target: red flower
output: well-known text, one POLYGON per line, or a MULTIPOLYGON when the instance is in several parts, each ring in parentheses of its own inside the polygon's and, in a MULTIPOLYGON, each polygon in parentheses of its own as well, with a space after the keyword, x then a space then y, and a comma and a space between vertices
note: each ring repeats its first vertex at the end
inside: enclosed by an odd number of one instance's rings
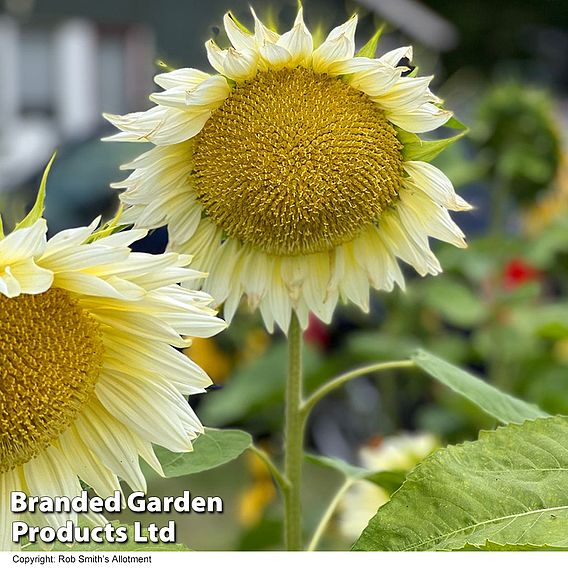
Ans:
POLYGON ((507 290, 513 290, 525 283, 540 280, 541 272, 520 258, 515 258, 510 260, 505 267, 503 275, 503 287, 507 290))
POLYGON ((310 314, 308 327, 305 332, 304 335, 306 342, 319 346, 321 348, 327 347, 329 343, 329 332, 327 326, 322 323, 319 319, 312 314, 310 314))

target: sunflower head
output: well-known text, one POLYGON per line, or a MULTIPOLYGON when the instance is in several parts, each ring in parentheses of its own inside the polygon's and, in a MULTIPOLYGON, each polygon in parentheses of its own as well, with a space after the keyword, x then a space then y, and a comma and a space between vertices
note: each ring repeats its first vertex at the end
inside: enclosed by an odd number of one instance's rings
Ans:
MULTIPOLYGON (((173 253, 150 255, 130 251, 131 244, 145 235, 143 230, 118 231, 114 223, 97 231, 98 219, 91 226, 64 231, 47 240, 47 223, 42 219, 45 175, 36 205, 8 236, 0 232, 0 503, 8 503, 10 491, 24 491, 38 495, 64 495, 73 497, 81 491, 79 478, 104 497, 120 489, 119 476, 133 488, 145 491, 145 481, 139 463, 140 456, 161 474, 152 444, 158 444, 174 451, 191 451, 193 439, 204 429, 184 396, 204 391, 211 381, 195 363, 175 349, 189 346, 188 336, 209 337, 226 327, 209 306, 212 300, 207 294, 180 287, 179 283, 199 280, 203 274, 186 267, 190 258, 173 253)), ((0 524, 0 550, 12 549, 10 524, 14 518, 4 509, 0 524)), ((74 515, 60 514, 48 520, 56 529, 74 515)))
POLYGON ((146 112, 106 117, 122 131, 109 139, 153 142, 157 147, 124 167, 134 172, 116 187, 124 188, 125 219, 141 227, 169 226, 170 249, 194 253, 197 266, 211 273, 205 287, 219 303, 225 302, 225 315, 230 319, 243 295, 253 309, 259 307, 269 330, 276 323, 286 331, 293 309, 306 327, 309 311, 328 322, 338 299, 350 300, 367 310, 369 287, 391 290, 395 282, 404 285, 397 257, 414 266, 420 274, 437 274, 441 269, 427 242, 431 236, 465 247, 463 235, 446 211, 468 209, 468 205, 456 195, 448 178, 427 162, 446 142, 426 143, 416 135, 442 126, 452 116, 428 87, 433 77, 414 77, 402 62, 412 58, 412 48, 400 48, 375 59, 376 37, 355 56, 356 16, 332 30, 318 46, 304 22, 301 7, 291 29, 281 35, 265 26, 253 11, 254 31, 249 31, 229 13, 223 21, 231 45, 224 50, 211 40, 206 43, 207 56, 216 73, 212 75, 187 67, 156 76, 156 83, 165 89, 149 97, 157 105, 146 112))
POLYGON ((53 288, 39 294, 22 294, 12 299, 0 294, 0 328, 4 342, 0 356, 2 383, 0 389, 0 474, 26 463, 47 447, 74 422, 83 407, 93 394, 101 370, 104 350, 101 332, 97 321, 78 306, 78 302, 65 290, 53 288))
POLYGON ((402 178, 402 145, 397 138, 395 129, 378 106, 362 93, 335 79, 302 67, 260 73, 237 88, 212 115, 197 138, 192 179, 205 212, 227 235, 265 253, 280 255, 299 255, 330 250, 353 239, 395 201, 402 178))

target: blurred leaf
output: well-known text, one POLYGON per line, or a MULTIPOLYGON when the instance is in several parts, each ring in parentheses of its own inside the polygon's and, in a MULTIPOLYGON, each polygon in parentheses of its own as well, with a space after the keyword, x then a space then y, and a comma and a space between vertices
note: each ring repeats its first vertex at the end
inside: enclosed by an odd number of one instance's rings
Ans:
POLYGON ((346 478, 363 479, 372 472, 365 469, 348 463, 338 458, 309 454, 305 454, 305 459, 311 463, 335 470, 343 474, 346 478))
POLYGON ((533 363, 527 371, 529 378, 525 387, 526 393, 533 400, 538 401, 540 406, 547 409, 551 414, 568 414, 568 381, 567 362, 551 360, 550 355, 547 353, 542 356, 540 360, 533 363), (538 373, 539 381, 530 380, 534 373, 538 373))
POLYGON ((419 347, 419 341, 414 337, 404 336, 403 333, 391 334, 379 332, 354 332, 347 338, 349 348, 357 359, 365 358, 375 362, 383 359, 388 360, 408 357, 407 356, 413 351, 419 347))
POLYGON ((547 305, 525 306, 521 307, 514 315, 514 324, 527 332, 551 339, 560 339, 568 337, 568 304, 559 302, 547 305))
POLYGON ((562 214, 558 219, 539 233, 538 238, 531 239, 531 246, 526 249, 526 259, 532 264, 541 268, 556 268, 554 260, 558 254, 565 253, 568 249, 568 216, 562 214))
POLYGON ((403 485, 377 513, 354 546, 354 550, 460 550, 469 545, 483 547, 490 541, 499 546, 513 545, 518 551, 536 547, 568 547, 568 417, 552 417, 519 424, 512 424, 492 432, 482 432, 479 440, 439 450, 412 471, 403 485))
POLYGON ((367 480, 385 489, 391 494, 400 487, 404 481, 406 473, 401 471, 375 471, 352 465, 338 458, 329 457, 310 454, 306 454, 305 459, 310 462, 336 471, 342 474, 349 479, 354 479, 367 480))
MULTIPOLYGON (((268 351, 252 362, 241 368, 231 377, 223 388, 209 393, 200 410, 200 416, 205 422, 219 426, 239 421, 259 408, 265 409, 271 403, 283 401, 284 397, 284 388, 287 369, 287 344, 283 341, 278 341, 270 347, 268 351)), ((306 376, 311 373, 320 365, 321 357, 315 350, 306 346, 304 353, 304 372, 306 376)))
POLYGON ((423 350, 419 350, 411 357, 417 366, 436 379, 457 393, 474 403, 487 413, 503 423, 516 422, 521 423, 528 419, 549 416, 536 406, 528 403, 502 392, 493 386, 459 368, 454 366, 423 350))
POLYGON ((473 326, 480 323, 486 318, 488 310, 486 305, 465 285, 450 276, 443 278, 427 280, 420 289, 423 295, 423 300, 428 307, 440 313, 448 323, 465 328, 473 326))
POLYGON ((394 493, 404 482, 406 476, 406 472, 398 471, 381 471, 379 472, 371 473, 366 476, 365 479, 385 489, 390 494, 394 493))
POLYGON ((281 544, 282 538, 283 524, 282 520, 272 519, 264 519, 258 523, 243 534, 238 545, 237 549, 241 551, 257 551, 276 548, 281 544))
MULTIPOLYGON (((182 552, 191 550, 186 545, 174 543, 142 543, 134 541, 134 527, 130 525, 126 525, 117 521, 112 521, 111 524, 115 527, 121 526, 127 528, 128 537, 128 541, 123 543, 111 543, 107 542, 101 543, 92 542, 86 543, 76 543, 71 545, 59 542, 55 542, 51 545, 47 545, 43 543, 30 543, 26 544, 21 548, 25 552, 46 552, 46 550, 57 552, 162 552, 171 551, 182 552)), ((147 530, 143 528, 141 534, 148 535, 147 530)))
POLYGON ((213 469, 225 464, 237 458, 252 445, 252 437, 246 432, 238 430, 220 430, 208 428, 199 436, 193 444, 194 448, 193 452, 175 453, 161 447, 156 447, 156 454, 167 477, 179 477, 213 469))

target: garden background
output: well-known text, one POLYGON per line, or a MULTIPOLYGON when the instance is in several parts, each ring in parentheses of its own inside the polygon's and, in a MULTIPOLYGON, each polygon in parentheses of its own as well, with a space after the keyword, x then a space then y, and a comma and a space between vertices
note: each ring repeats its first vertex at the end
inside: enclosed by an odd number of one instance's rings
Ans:
MULTIPOLYGON (((407 292, 374 293, 370 317, 353 308, 340 308, 331 327, 314 320, 306 334, 306 382, 310 389, 332 376, 366 362, 407 357, 419 345, 553 414, 568 414, 568 155, 565 148, 568 125, 568 11, 563 0, 452 1, 446 0, 305 0, 307 24, 327 29, 357 11, 361 17, 357 40, 362 46, 378 25, 387 22, 378 52, 413 43, 421 75, 436 73, 436 91, 471 131, 436 160, 475 211, 457 214, 471 246, 467 254, 439 242, 434 245, 446 274, 443 278, 421 279, 409 270, 407 292)), ((248 2, 237 0, 98 0, 4 0, 0 12, 0 209, 9 227, 33 201, 40 177, 53 150, 59 150, 48 184, 46 215, 51 231, 90 223, 95 212, 104 211, 109 218, 117 207, 117 193, 108 186, 122 177, 117 167, 140 152, 140 146, 104 144, 99 139, 113 130, 102 119, 101 112, 122 113, 151 106, 147 96, 160 64, 208 68, 202 42, 213 36, 223 43, 222 16, 229 8, 246 22, 248 2)), ((361 446, 378 448, 384 438, 403 432, 429 432, 442 444, 477 438, 477 431, 496 425, 476 408, 418 372, 408 370, 355 380, 317 405, 308 427, 308 450, 358 463, 361 446)), ((282 335, 267 336, 257 316, 240 313, 229 330, 213 340, 197 340, 188 353, 212 375, 217 387, 193 402, 207 427, 239 427, 254 434, 264 451, 273 452, 281 441, 286 350, 282 335)), ((250 453, 207 474, 161 480, 149 471, 149 494, 172 495, 187 489, 196 494, 223 496, 227 513, 220 516, 177 515, 178 539, 197 549, 271 549, 280 543, 282 511, 268 470, 250 453)), ((305 472, 305 528, 311 532, 340 480, 337 473, 308 462, 305 472)), ((288 28, 295 16, 296 0, 254 1, 260 16, 288 28)), ((352 542, 339 512, 322 546, 336 549, 347 548, 352 542)), ((150 253, 164 250, 166 234, 157 230, 139 246, 150 253)))

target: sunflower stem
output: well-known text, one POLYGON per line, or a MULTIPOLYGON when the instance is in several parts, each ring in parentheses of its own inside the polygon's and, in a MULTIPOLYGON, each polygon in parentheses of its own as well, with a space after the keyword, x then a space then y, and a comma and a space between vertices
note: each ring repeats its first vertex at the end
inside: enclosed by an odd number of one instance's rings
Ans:
POLYGON ((356 479, 349 477, 344 482, 335 495, 325 511, 314 533, 307 550, 312 551, 316 550, 320 541, 326 530, 332 517, 344 496, 356 480, 356 479))
POLYGON ((342 374, 326 383, 313 393, 309 397, 302 405, 300 411, 303 420, 305 421, 313 408, 321 399, 334 390, 342 386, 347 382, 365 375, 382 371, 403 368, 411 368, 415 366, 413 360, 399 360, 397 361, 383 362, 362 367, 342 374))
POLYGON ((302 549, 301 489, 302 473, 304 426, 304 421, 301 413, 302 399, 302 333, 297 316, 293 313, 288 335, 288 376, 286 390, 285 453, 285 475, 289 485, 284 492, 285 518, 285 544, 287 550, 297 551, 302 549))

